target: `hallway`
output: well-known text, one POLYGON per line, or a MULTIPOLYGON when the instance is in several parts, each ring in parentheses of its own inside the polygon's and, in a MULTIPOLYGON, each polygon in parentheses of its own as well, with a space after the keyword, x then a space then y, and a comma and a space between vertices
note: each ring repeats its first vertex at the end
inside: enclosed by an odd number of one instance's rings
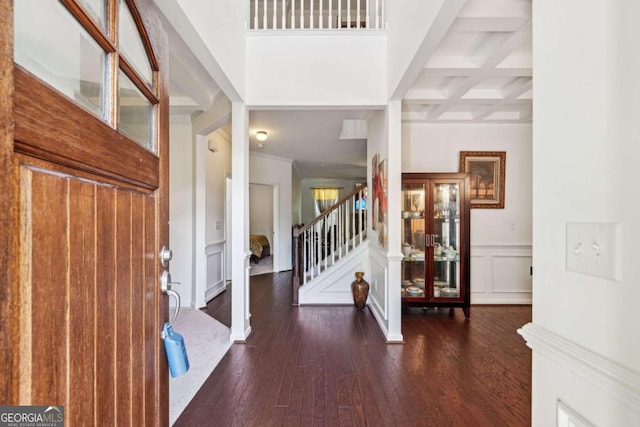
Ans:
MULTIPOLYGON (((416 311, 403 315, 403 332, 406 344, 387 345, 370 311, 358 312, 352 307, 308 307, 296 308, 291 306, 291 276, 289 272, 251 277, 251 307, 253 332, 246 344, 234 344, 177 422, 176 426, 206 425, 225 426, 238 425, 267 426, 291 425, 474 426, 529 426, 530 422, 531 354, 516 329, 531 320, 531 307, 513 306, 473 306, 470 320, 465 320, 461 309, 450 316, 447 310, 416 311)), ((228 309, 223 308, 231 292, 227 291, 209 304, 207 312, 227 324, 228 309)))

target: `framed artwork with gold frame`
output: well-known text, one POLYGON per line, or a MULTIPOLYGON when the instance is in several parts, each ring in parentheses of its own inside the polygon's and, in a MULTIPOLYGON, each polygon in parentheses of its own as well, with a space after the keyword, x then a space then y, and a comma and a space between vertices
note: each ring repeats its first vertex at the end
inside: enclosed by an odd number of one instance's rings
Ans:
POLYGON ((460 156, 459 171, 471 174, 470 175, 471 208, 486 208, 503 209, 505 201, 505 185, 506 151, 461 151, 460 156))

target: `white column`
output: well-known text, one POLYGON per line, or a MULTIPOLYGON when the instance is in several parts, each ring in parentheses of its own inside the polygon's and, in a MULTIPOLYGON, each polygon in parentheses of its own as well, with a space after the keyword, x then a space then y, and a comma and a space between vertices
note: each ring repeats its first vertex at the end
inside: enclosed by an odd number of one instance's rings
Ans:
POLYGON ((387 123, 388 127, 388 161, 387 194, 388 236, 388 251, 387 255, 389 276, 388 281, 389 313, 387 341, 396 342, 403 340, 401 329, 401 292, 400 285, 402 252, 401 251, 401 194, 402 149, 401 130, 401 100, 393 100, 388 103, 387 123))
POLYGON ((232 199, 232 277, 231 325, 231 341, 245 341, 251 331, 249 305, 249 259, 250 253, 248 249, 249 211, 249 199, 248 195, 249 177, 249 113, 245 104, 240 102, 233 102, 232 107, 232 199))

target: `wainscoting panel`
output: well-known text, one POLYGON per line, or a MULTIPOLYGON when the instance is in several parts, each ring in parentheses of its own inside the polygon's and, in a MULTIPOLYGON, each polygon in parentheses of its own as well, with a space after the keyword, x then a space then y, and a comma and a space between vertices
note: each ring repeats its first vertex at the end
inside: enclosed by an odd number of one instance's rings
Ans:
POLYGON ((471 258, 471 282, 473 285, 472 289, 472 293, 485 293, 486 289, 485 285, 486 281, 485 258, 484 256, 472 255, 471 258))
POLYGON ((499 274, 494 274, 492 292, 520 293, 527 292, 531 292, 531 279, 530 270, 532 258, 526 255, 494 255, 492 258, 492 272, 511 272, 511 275, 499 274))
POLYGON ((206 275, 205 301, 209 301, 213 298, 221 293, 225 290, 225 247, 226 241, 221 241, 208 244, 205 249, 207 270, 206 275))
POLYGON ((370 284, 370 294, 369 303, 373 305, 375 309, 384 320, 388 320, 388 294, 389 290, 387 262, 386 258, 381 258, 376 251, 371 250, 372 255, 370 259, 371 271, 371 275, 368 280, 370 284))
POLYGON ((472 245, 471 250, 471 304, 532 304, 532 279, 530 273, 530 268, 532 264, 532 248, 530 244, 494 244, 490 245, 472 245))

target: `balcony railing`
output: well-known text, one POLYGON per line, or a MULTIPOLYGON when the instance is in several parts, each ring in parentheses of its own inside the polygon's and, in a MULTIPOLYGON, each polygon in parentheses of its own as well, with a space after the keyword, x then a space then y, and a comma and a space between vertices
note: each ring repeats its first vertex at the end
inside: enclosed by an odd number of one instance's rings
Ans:
POLYGON ((250 0, 250 28, 258 30, 306 29, 383 29, 385 25, 385 0, 250 0))

